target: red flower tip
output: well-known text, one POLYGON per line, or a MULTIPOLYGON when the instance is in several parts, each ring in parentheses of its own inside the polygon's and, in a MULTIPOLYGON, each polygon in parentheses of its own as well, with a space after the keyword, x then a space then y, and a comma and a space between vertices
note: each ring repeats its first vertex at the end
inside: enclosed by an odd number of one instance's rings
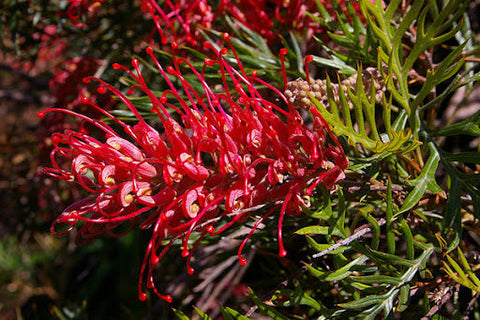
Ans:
POLYGON ((194 270, 192 267, 188 267, 187 269, 187 273, 191 276, 192 274, 193 276, 194 270))
POLYGON ((184 258, 188 257, 190 253, 187 249, 183 249, 185 250, 182 250, 181 256, 184 258))
POLYGON ((133 88, 129 88, 127 91, 128 96, 129 95, 132 95, 134 92, 133 88))
POLYGON ((280 49, 280 53, 283 57, 284 56, 288 54, 288 49, 284 48, 280 49))
POLYGON ((310 196, 311 195, 312 195, 314 190, 317 185, 315 184, 314 184, 310 186, 305 189, 305 193, 310 196))
POLYGON ((227 54, 228 53, 228 49, 227 48, 223 48, 220 50, 220 54, 223 55, 227 54))
POLYGON ((173 41, 171 45, 172 49, 177 49, 178 47, 178 43, 175 41, 173 41))
POLYGON ((313 56, 309 55, 308 54, 305 58, 305 67, 306 79, 311 90, 311 86, 309 72, 307 64, 312 61, 313 61, 313 56))
POLYGON ((212 44, 207 41, 203 41, 205 42, 203 44, 204 48, 213 50, 215 53, 219 53, 218 52, 212 44))
POLYGON ((206 229, 207 233, 212 234, 215 232, 215 228, 214 227, 210 225, 210 227, 209 225, 206 229))
POLYGON ((172 66, 168 66, 167 69, 167 73, 171 74, 172 75, 176 75, 176 71, 175 70, 172 66))
POLYGON ((253 77, 257 77, 257 73, 258 75, 257 70, 253 70, 252 69, 251 74, 253 77))
POLYGON ((85 77, 84 79, 83 77, 83 82, 86 84, 90 83, 91 79, 89 77, 85 77))
POLYGON ((134 68, 138 68, 139 67, 139 63, 138 59, 132 59, 131 63, 134 68))
POLYGON ((106 88, 103 86, 102 86, 98 88, 97 91, 99 94, 105 94, 106 92, 106 88))
POLYGON ((146 49, 146 53, 150 55, 153 54, 153 48, 151 47, 147 47, 146 49))
POLYGON ((86 104, 89 102, 88 98, 86 96, 82 96, 80 99, 81 101, 81 103, 86 104))
POLYGON ((241 266, 245 266, 247 262, 248 261, 244 258, 240 257, 239 260, 241 266))
POLYGON ((225 32, 224 34, 223 32, 223 39, 227 41, 229 40, 230 36, 229 34, 225 32))
POLYGON ((172 303, 173 299, 172 299, 171 295, 167 295, 163 297, 164 300, 169 303, 172 303))
POLYGON ((279 256, 283 258, 284 257, 287 255, 287 251, 283 248, 280 248, 279 252, 279 256))
POLYGON ((44 118, 44 117, 46 113, 46 111, 41 111, 43 112, 39 112, 35 115, 39 118, 44 118))
POLYGON ((114 70, 119 70, 121 66, 119 66, 121 65, 117 63, 113 63, 112 66, 114 70))
POLYGON ((147 297, 146 293, 142 292, 140 292, 139 295, 139 300, 141 301, 145 301, 147 297))

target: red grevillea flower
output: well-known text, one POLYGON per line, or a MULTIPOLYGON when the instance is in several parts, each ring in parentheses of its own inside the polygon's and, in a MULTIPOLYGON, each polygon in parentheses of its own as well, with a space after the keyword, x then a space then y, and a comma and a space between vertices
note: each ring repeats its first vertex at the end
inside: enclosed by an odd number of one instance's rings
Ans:
MULTIPOLYGON (((150 228, 153 233, 145 254, 139 280, 140 299, 145 300, 143 282, 159 296, 169 302, 172 297, 161 295, 156 288, 152 272, 175 239, 182 239, 182 256, 187 258, 187 272, 193 273, 190 263, 192 252, 203 237, 219 234, 234 224, 244 221, 254 207, 269 205, 270 209, 254 226, 239 248, 238 254, 241 265, 246 262, 240 253, 257 226, 268 216, 278 213, 279 256, 287 255, 282 238, 282 225, 285 215, 298 215, 308 203, 304 200, 320 184, 331 190, 343 178, 348 162, 343 150, 316 109, 312 108, 313 123, 310 127, 305 124, 297 111, 291 107, 283 94, 257 77, 256 72, 247 75, 241 62, 237 59, 238 68, 234 68, 224 57, 228 49, 215 50, 209 42, 204 46, 213 52, 213 57, 205 59, 202 70, 196 70, 190 62, 176 56, 177 46, 175 42, 172 47, 173 65, 164 69, 153 54, 153 49, 147 47, 147 52, 169 87, 158 97, 148 87, 137 60, 132 61, 134 72, 119 64, 113 64, 114 69, 123 69, 138 83, 128 91, 139 90, 148 96, 162 129, 157 131, 143 118, 129 98, 112 86, 98 79, 87 78, 101 83, 100 92, 109 91, 120 99, 137 118, 137 124, 131 125, 123 122, 84 97, 83 102, 108 117, 113 125, 68 110, 53 108, 42 112, 65 112, 90 122, 104 133, 104 138, 96 139, 86 133, 69 130, 53 135, 52 140, 55 147, 51 154, 52 168, 44 169, 47 174, 65 180, 77 183, 91 195, 67 207, 52 225, 52 233, 63 234, 71 231, 78 223, 82 224, 75 240, 79 245, 104 232, 117 236, 129 231, 138 222, 142 230, 150 228), (217 68, 223 89, 219 89, 218 83, 212 88, 203 76, 207 68, 217 68), (256 88, 259 84, 277 94, 286 110, 264 98, 256 88), (198 90, 184 76, 185 70, 196 76, 202 90, 198 90), (182 87, 176 87, 169 79, 169 75, 179 79, 182 87), (193 232, 200 234, 193 244, 188 240, 193 232), (128 227, 119 234, 115 232, 123 223, 128 227), (117 127, 123 128, 123 132, 116 131, 117 127), (170 239, 166 247, 161 244, 170 239), (57 230, 63 224, 62 231, 57 230)), ((229 35, 224 33, 224 38, 229 45, 229 35)), ((284 48, 280 54, 287 54, 284 48)))

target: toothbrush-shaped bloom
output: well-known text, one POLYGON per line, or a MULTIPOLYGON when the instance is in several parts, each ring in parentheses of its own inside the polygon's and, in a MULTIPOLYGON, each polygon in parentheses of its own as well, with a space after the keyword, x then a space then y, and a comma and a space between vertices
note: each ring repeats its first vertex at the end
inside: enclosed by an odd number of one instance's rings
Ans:
MULTIPOLYGON (((155 124, 147 122, 128 97, 112 86, 98 79, 86 78, 100 82, 99 93, 108 91, 119 98, 135 116, 136 124, 124 122, 86 98, 82 101, 110 120, 102 121, 64 109, 53 108, 43 112, 65 112, 89 122, 102 132, 101 138, 96 139, 87 133, 68 130, 53 135, 52 167, 44 169, 47 174, 78 184, 91 195, 66 208, 52 226, 52 233, 63 234, 80 225, 76 240, 79 245, 104 232, 114 235, 122 235, 138 224, 140 228, 152 230, 152 236, 146 251, 139 279, 140 300, 146 299, 142 283, 168 302, 172 297, 162 295, 157 291, 152 271, 175 239, 182 239, 182 256, 187 258, 187 270, 191 274, 190 259, 194 249, 202 237, 219 234, 234 224, 245 220, 253 207, 269 205, 270 209, 257 223, 254 228, 269 215, 278 214, 279 256, 287 255, 282 238, 282 225, 285 215, 298 215, 306 204, 304 195, 311 195, 316 186, 322 185, 331 190, 339 180, 343 179, 348 162, 341 147, 316 109, 310 108, 314 124, 307 126, 282 93, 257 77, 256 72, 247 75, 240 60, 236 57, 237 67, 226 61, 227 47, 217 51, 211 43, 205 43, 205 47, 213 52, 212 58, 205 59, 202 70, 195 69, 189 61, 176 57, 177 46, 175 42, 172 46, 173 64, 164 69, 157 60, 152 48, 146 50, 168 87, 162 94, 156 94, 149 89, 136 59, 132 61, 133 71, 119 64, 113 64, 114 69, 122 69, 138 83, 128 91, 139 90, 146 94, 152 105, 151 111, 158 116, 159 129, 154 128, 155 124), (208 69, 217 68, 221 82, 211 86, 203 74, 208 69), (274 103, 264 98, 258 87, 278 95, 280 101, 274 103), (196 243, 188 243, 193 232, 200 234, 196 243), (181 85, 175 86, 168 77, 175 76, 181 85), (186 72, 195 76, 195 82, 186 78, 186 72)), ((241 265, 246 263, 241 251, 254 229, 241 244, 238 254, 241 265)), ((224 33, 224 40, 230 45, 229 35, 224 33)))

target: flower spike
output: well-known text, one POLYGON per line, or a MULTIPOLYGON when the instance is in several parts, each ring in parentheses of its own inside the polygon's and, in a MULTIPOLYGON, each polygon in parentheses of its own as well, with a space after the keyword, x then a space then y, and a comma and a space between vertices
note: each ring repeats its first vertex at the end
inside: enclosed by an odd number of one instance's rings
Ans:
MULTIPOLYGON (((204 60, 202 70, 197 70, 189 60, 174 57, 173 65, 164 69, 156 58, 152 47, 146 50, 166 84, 167 89, 158 95, 150 89, 137 60, 132 61, 133 70, 114 63, 113 68, 127 73, 138 83, 131 88, 139 89, 150 101, 162 127, 158 130, 144 118, 129 98, 113 86, 99 79, 87 77, 86 82, 94 80, 100 84, 99 92, 109 92, 118 97, 133 114, 137 122, 134 126, 127 124, 87 99, 82 101, 122 128, 124 132, 116 132, 116 127, 66 109, 52 108, 38 115, 42 116, 47 112, 63 112, 88 122, 100 129, 104 136, 93 138, 86 132, 67 130, 52 137, 54 148, 51 154, 52 168, 45 169, 45 173, 68 182, 75 182, 90 195, 67 207, 53 224, 52 231, 62 235, 80 226, 76 242, 80 245, 105 232, 114 236, 124 235, 115 229, 123 224, 128 233, 140 220, 140 229, 151 229, 152 235, 147 247, 140 272, 138 287, 140 300, 146 300, 145 286, 166 301, 171 301, 172 296, 161 294, 156 287, 153 270, 176 240, 181 239, 182 246, 181 255, 186 258, 187 272, 192 275, 191 259, 197 246, 201 240, 224 232, 236 224, 243 223, 256 208, 268 208, 267 213, 259 218, 238 249, 239 261, 243 266, 246 262, 241 252, 257 227, 278 212, 278 226, 277 231, 280 257, 287 255, 284 243, 283 225, 287 215, 299 215, 305 203, 302 199, 320 185, 332 190, 343 177, 348 161, 340 145, 319 113, 312 109, 313 127, 306 126, 298 112, 280 90, 270 85, 253 72, 248 76, 227 34, 222 36, 235 57, 238 67, 232 66, 224 56, 228 48, 217 50, 209 42, 205 46, 213 50, 214 55, 204 60), (214 86, 204 76, 205 68, 217 68, 222 80, 214 86), (266 90, 280 99, 281 106, 262 95, 266 90), (180 88, 167 78, 173 74, 178 80, 180 88), (194 243, 189 243, 193 233, 199 234, 194 243), (192 76, 197 78, 195 85, 189 80, 192 76), (259 83, 265 90, 260 91, 259 83)), ((286 82, 285 66, 282 61, 283 77, 286 82)), ((286 55, 286 50, 281 50, 280 57, 286 55)), ((177 51, 177 44, 173 44, 172 51, 177 51)), ((148 10, 159 10, 154 6, 148 10)))

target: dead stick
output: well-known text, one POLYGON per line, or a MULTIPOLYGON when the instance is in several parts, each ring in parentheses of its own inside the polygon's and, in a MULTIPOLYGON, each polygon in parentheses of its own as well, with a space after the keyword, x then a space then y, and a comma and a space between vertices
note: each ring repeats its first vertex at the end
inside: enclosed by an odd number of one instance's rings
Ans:
MULTIPOLYGON (((367 234, 371 232, 371 228, 366 226, 363 226, 358 229, 355 233, 348 237, 336 243, 324 250, 312 256, 313 259, 316 259, 325 255, 341 247, 348 245, 352 242, 358 239, 363 237, 367 234)), ((382 218, 378 220, 379 227, 385 224, 386 220, 382 218)))

